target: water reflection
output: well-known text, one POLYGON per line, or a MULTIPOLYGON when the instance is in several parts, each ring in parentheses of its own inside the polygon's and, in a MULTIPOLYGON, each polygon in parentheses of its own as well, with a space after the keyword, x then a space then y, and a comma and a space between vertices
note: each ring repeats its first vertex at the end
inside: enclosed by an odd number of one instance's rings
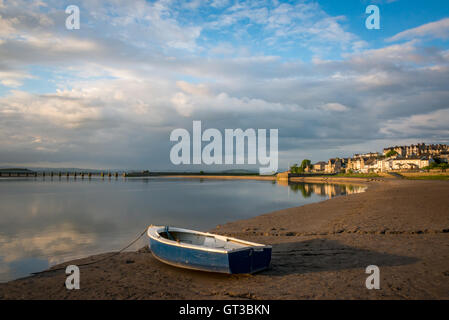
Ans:
POLYGON ((330 199, 336 196, 343 195, 347 195, 357 193, 359 193, 365 189, 359 186, 350 185, 330 184, 321 183, 323 184, 315 183, 316 184, 303 183, 289 183, 288 185, 291 190, 296 193, 300 192, 303 197, 308 199, 313 194, 323 195, 328 197, 330 199))
MULTIPOLYGON (((339 195, 363 191, 362 187, 342 185, 295 183, 283 185, 268 181, 203 180, 167 178, 123 179, 94 178, 90 179, 36 179, 0 179, 0 282, 28 275, 28 273, 44 269, 51 265, 97 253, 116 250, 126 245, 149 224, 173 225, 202 230, 208 230, 216 225, 240 219, 244 219, 272 211, 295 206, 303 205, 339 195)), ((130 249, 136 249, 146 244, 146 239, 142 240, 130 249)))

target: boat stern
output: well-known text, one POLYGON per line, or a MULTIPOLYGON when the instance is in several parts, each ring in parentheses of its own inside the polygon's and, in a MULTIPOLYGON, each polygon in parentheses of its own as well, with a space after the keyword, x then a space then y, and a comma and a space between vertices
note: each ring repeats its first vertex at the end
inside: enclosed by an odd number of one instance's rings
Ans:
POLYGON ((265 269, 269 268, 271 261, 271 256, 272 250, 271 246, 264 246, 260 248, 248 248, 248 249, 230 252, 228 256, 229 260, 229 268, 231 274, 250 274, 265 270, 265 269))

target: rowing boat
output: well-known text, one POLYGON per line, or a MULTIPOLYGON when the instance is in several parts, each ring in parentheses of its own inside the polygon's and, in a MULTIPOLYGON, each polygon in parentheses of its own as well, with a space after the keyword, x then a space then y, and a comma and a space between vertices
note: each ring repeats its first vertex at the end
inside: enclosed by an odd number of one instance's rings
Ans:
POLYGON ((164 226, 150 226, 147 231, 149 238, 151 252, 155 258, 167 264, 184 268, 205 271, 232 274, 249 274, 261 271, 268 268, 270 264, 271 258, 272 247, 268 245, 259 244, 224 236, 180 228, 164 226))

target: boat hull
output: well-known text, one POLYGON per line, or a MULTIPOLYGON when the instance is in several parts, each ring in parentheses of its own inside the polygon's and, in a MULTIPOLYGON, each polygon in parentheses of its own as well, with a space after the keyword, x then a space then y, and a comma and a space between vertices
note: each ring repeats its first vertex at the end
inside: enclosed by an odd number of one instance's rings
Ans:
POLYGON ((272 247, 268 246, 257 248, 250 247, 234 251, 224 252, 218 252, 198 249, 169 244, 150 237, 150 248, 153 255, 159 260, 163 262, 174 266, 196 270, 230 274, 249 274, 261 271, 268 268, 270 264, 272 247))

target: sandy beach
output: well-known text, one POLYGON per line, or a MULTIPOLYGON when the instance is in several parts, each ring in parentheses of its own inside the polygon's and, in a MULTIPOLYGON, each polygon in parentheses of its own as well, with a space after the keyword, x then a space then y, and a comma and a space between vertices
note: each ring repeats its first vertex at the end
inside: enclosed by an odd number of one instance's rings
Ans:
MULTIPOLYGON (((125 252, 103 262, 81 268, 81 289, 69 291, 65 287, 66 274, 62 271, 52 272, 0 284, 0 299, 449 299, 449 183, 445 181, 414 181, 394 179, 360 179, 353 182, 367 184, 367 192, 338 197, 322 202, 270 213, 246 220, 237 221, 218 226, 211 231, 273 246, 272 269, 253 275, 224 275, 185 270, 163 264, 155 259, 147 248, 134 252, 125 252), (380 269, 380 290, 368 290, 365 286, 366 275, 365 268, 370 265, 377 265, 380 269)), ((98 260, 112 253, 104 254, 68 262, 62 265, 77 264, 98 260)), ((336 177, 332 182, 340 181, 336 177)))

